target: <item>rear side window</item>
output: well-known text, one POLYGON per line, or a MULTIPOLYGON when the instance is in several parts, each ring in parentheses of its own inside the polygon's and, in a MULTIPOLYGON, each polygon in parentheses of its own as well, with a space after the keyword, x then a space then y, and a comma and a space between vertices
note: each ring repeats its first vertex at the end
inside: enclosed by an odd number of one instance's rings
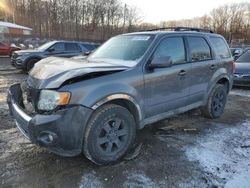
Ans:
POLYGON ((231 55, 226 43, 225 42, 222 38, 218 37, 210 37, 210 40, 212 44, 215 49, 215 52, 216 56, 220 58, 221 59, 227 58, 231 57, 231 55))
POLYGON ((188 41, 190 49, 191 57, 192 62, 199 61, 208 60, 212 59, 210 47, 209 46, 205 39, 201 37, 188 37, 188 41))
POLYGON ((81 50, 79 46, 77 45, 79 44, 73 43, 65 43, 65 50, 68 51, 80 51, 81 50))
POLYGON ((162 41, 157 48, 154 54, 154 57, 158 57, 169 56, 171 59, 173 63, 173 64, 177 64, 184 63, 186 62, 186 58, 184 45, 183 38, 181 37, 170 37, 172 38, 167 38, 162 40, 162 41))

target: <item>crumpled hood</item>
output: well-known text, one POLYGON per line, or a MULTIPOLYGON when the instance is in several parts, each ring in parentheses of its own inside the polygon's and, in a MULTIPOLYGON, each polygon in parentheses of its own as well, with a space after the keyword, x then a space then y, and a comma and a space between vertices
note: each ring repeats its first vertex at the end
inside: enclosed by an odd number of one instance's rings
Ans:
POLYGON ((250 74, 250 61, 249 63, 247 62, 236 62, 236 69, 235 73, 238 74, 250 74))
POLYGON ((48 88, 46 89, 58 88, 66 81, 73 78, 80 77, 84 76, 91 73, 103 72, 116 71, 120 71, 128 69, 128 67, 115 65, 115 64, 84 61, 75 60, 73 59, 53 57, 49 57, 42 60, 37 63, 31 71, 27 80, 29 86, 38 89, 43 89, 48 88))

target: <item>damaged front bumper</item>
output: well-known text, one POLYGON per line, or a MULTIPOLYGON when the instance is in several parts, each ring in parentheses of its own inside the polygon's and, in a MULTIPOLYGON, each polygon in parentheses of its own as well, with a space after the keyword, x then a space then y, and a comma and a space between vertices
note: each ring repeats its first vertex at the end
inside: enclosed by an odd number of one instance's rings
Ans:
POLYGON ((15 121, 18 128, 23 134, 27 138, 33 143, 45 147, 50 151, 59 155, 64 156, 74 156, 80 154, 82 151, 82 146, 83 138, 85 127, 90 116, 92 112, 92 109, 78 105, 71 107, 66 108, 59 110, 52 114, 48 115, 38 114, 30 115, 25 112, 20 84, 15 84, 10 87, 7 100, 9 106, 10 114, 14 116, 15 121))

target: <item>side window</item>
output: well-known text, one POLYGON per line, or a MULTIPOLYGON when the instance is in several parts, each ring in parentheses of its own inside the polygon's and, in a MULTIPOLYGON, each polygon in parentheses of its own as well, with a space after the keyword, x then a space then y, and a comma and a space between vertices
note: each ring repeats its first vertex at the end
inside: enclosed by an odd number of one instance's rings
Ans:
POLYGON ((210 37, 210 40, 215 49, 215 52, 216 56, 220 58, 221 59, 227 58, 231 57, 231 55, 228 47, 227 46, 226 42, 221 38, 219 37, 210 37))
POLYGON ((50 49, 54 49, 54 52, 63 52, 64 50, 64 43, 58 43, 54 44, 51 48, 50 46, 50 49))
POLYGON ((75 51, 81 51, 80 46, 79 48, 78 44, 74 43, 65 43, 65 50, 68 51, 72 51, 70 52, 75 51))
POLYGON ((163 39, 157 48, 154 54, 154 57, 158 57, 169 56, 171 59, 173 63, 173 64, 177 64, 184 63, 186 62, 185 53, 184 42, 182 37, 173 37, 169 38, 163 39))
POLYGON ((209 46, 205 39, 201 37, 188 37, 188 41, 190 49, 191 57, 192 62, 206 60, 212 59, 210 47, 209 46))

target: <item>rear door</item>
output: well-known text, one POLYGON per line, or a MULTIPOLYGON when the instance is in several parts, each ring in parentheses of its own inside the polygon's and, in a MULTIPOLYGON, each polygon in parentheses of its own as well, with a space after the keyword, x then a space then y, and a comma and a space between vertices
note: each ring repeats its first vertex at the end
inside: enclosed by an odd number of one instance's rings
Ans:
POLYGON ((152 57, 169 56, 173 63, 171 67, 165 68, 157 68, 153 70, 148 71, 146 70, 144 74, 145 90, 145 112, 147 117, 155 116, 181 107, 186 106, 189 93, 189 87, 188 82, 190 75, 190 64, 187 63, 186 58, 186 53, 184 39, 182 36, 174 36, 170 37, 167 37, 161 40, 159 44, 156 48, 154 53, 152 57))
POLYGON ((202 101, 205 94, 207 92, 208 84, 217 68, 215 61, 213 61, 212 51, 207 39, 205 37, 201 36, 187 36, 186 39, 188 44, 189 54, 189 61, 192 67, 191 73, 191 77, 189 85, 190 85, 190 96, 188 102, 190 104, 191 104, 202 101))

